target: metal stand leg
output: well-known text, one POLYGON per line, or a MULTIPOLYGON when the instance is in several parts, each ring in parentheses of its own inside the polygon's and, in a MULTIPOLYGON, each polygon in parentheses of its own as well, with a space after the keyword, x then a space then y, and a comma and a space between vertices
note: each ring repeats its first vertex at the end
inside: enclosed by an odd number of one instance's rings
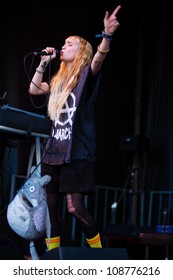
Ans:
POLYGON ((30 150, 30 154, 29 159, 27 173, 27 179, 29 176, 32 165, 34 157, 35 150, 36 146, 35 143, 32 143, 30 150))
POLYGON ((36 137, 36 141, 35 139, 36 143, 36 165, 37 163, 39 173, 41 174, 41 164, 40 166, 41 160, 41 156, 40 141, 40 137, 36 137))
POLYGON ((30 172, 33 162, 34 157, 34 153, 36 153, 36 165, 38 166, 38 170, 41 175, 41 169, 40 165, 41 159, 40 141, 40 137, 37 136, 35 139, 35 143, 33 143, 30 150, 30 154, 28 166, 27 173, 27 179, 29 176, 30 172))
POLYGON ((167 244, 166 249, 165 260, 168 260, 169 256, 169 246, 167 244))
POLYGON ((145 248, 145 260, 148 260, 149 258, 149 245, 147 244, 145 248))

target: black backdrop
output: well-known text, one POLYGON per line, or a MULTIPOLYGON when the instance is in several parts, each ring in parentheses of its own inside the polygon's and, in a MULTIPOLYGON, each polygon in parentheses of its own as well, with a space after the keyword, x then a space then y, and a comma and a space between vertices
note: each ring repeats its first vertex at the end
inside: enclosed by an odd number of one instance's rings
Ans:
MULTIPOLYGON (((139 188, 148 190, 153 189, 172 189, 173 147, 173 127, 172 123, 173 115, 173 99, 172 95, 173 87, 172 70, 173 60, 172 19, 170 3, 166 0, 162 3, 141 0, 89 1, 56 1, 52 3, 31 2, 5 4, 1 14, 5 15, 0 20, 0 35, 1 39, 0 48, 1 58, 0 77, 0 97, 7 91, 5 103, 11 106, 41 114, 46 114, 46 106, 39 109, 34 107, 28 92, 29 81, 24 68, 25 57, 28 70, 31 64, 31 53, 38 48, 43 48, 47 46, 53 46, 60 48, 66 37, 72 34, 78 34, 90 41, 95 50, 100 40, 95 38, 95 34, 101 32, 103 25, 103 18, 106 10, 111 11, 119 4, 123 5, 118 16, 121 25, 115 34, 111 43, 111 50, 104 64, 102 85, 96 107, 97 147, 95 170, 97 183, 103 185, 111 185, 117 187, 123 187, 133 162, 137 159, 137 166, 140 170, 139 188), (134 149, 122 146, 120 140, 123 135, 131 135, 130 141, 137 140, 137 144, 134 149)), ((26 143, 22 143, 12 157, 11 162, 12 171, 21 174, 26 173, 27 160, 26 143)), ((41 106, 44 102, 44 98, 32 99, 37 106, 41 106)), ((40 57, 36 57, 30 73, 33 73, 40 57)), ((56 64, 52 63, 52 70, 56 69, 56 64)))

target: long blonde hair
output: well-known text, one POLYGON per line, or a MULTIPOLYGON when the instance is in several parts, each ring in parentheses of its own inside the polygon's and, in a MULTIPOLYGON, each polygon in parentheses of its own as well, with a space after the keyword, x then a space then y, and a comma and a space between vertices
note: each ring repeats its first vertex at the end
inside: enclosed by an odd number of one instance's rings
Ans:
POLYGON ((82 72, 85 66, 91 64, 91 61, 93 56, 93 52, 92 47, 89 42, 88 42, 84 39, 78 36, 71 36, 66 40, 71 39, 75 40, 79 45, 79 48, 76 54, 71 68, 69 72, 68 71, 67 65, 66 63, 62 61, 60 65, 60 67, 58 71, 52 78, 50 85, 50 96, 48 106, 48 114, 52 120, 55 120, 56 116, 60 113, 70 93, 77 83, 81 72, 82 72))

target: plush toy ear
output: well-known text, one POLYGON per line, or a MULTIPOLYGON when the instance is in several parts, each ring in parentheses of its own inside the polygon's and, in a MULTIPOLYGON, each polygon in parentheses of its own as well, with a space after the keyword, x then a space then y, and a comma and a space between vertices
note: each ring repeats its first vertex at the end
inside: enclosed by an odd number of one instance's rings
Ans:
POLYGON ((43 186, 49 183, 51 179, 51 176, 47 175, 45 175, 40 179, 41 181, 41 185, 43 186))

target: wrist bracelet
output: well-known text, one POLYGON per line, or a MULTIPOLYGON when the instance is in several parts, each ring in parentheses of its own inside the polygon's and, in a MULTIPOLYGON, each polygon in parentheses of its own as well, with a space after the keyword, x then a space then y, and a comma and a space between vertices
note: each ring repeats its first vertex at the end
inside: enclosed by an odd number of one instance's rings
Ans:
POLYGON ((106 34, 103 30, 101 34, 96 34, 95 37, 97 38, 102 37, 103 39, 103 37, 110 41, 112 40, 112 35, 110 35, 106 34))
POLYGON ((112 40, 112 35, 110 33, 109 35, 107 34, 103 31, 102 32, 102 37, 103 37, 110 41, 112 40))
POLYGON ((97 49, 101 54, 107 54, 110 50, 110 48, 106 50, 101 50, 100 48, 100 44, 99 46, 98 44, 97 49))

